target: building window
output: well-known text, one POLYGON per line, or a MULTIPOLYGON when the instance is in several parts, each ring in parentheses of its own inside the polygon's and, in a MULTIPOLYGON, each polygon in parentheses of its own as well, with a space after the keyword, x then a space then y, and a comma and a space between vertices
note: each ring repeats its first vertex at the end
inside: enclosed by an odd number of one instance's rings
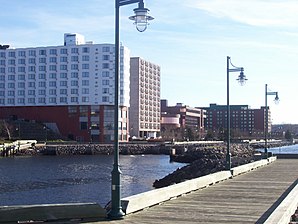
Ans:
POLYGON ((71 89, 71 94, 78 94, 78 89, 71 89))
POLYGON ((78 72, 71 72, 71 78, 78 78, 78 72))
POLYGON ((50 89, 49 91, 49 95, 56 95, 56 89, 50 89))
POLYGON ((8 75, 8 80, 15 80, 15 75, 8 75))
POLYGON ((49 103, 56 103, 56 98, 54 97, 50 97, 49 99, 49 103))
POLYGON ((67 86, 67 81, 60 81, 60 86, 67 86))
POLYGON ((82 97, 82 102, 89 102, 89 97, 82 97))
POLYGON ((39 73, 39 79, 46 79, 46 74, 42 73, 39 73))
POLYGON ((87 78, 89 77, 89 72, 82 72, 82 77, 87 78))
POLYGON ((36 56, 36 51, 34 50, 29 50, 29 56, 36 56))
POLYGON ((67 70, 67 65, 60 65, 60 70, 67 70))
POLYGON ((71 69, 74 70, 78 70, 78 64, 71 64, 71 69))
POLYGON ((50 81, 49 84, 50 87, 56 87, 56 81, 50 81))
POLYGON ((109 102, 109 97, 107 96, 103 96, 102 98, 102 102, 109 102))
POLYGON ((82 80, 82 86, 89 86, 89 80, 82 80))
POLYGON ((18 67, 18 72, 25 72, 25 67, 18 67))
POLYGON ((25 95, 25 91, 23 90, 18 90, 18 96, 24 96, 25 95))
POLYGON ((35 104, 35 98, 28 98, 28 103, 33 104, 35 104))
POLYGON ((55 49, 50 49, 50 55, 56 55, 57 54, 57 50, 55 49))
POLYGON ((28 84, 28 88, 29 87, 35 88, 35 82, 29 82, 28 84))
POLYGON ((45 98, 38 98, 38 103, 45 104, 46 100, 45 102, 45 98))
POLYGON ((15 52, 8 52, 8 56, 11 57, 15 57, 15 52))
POLYGON ((102 77, 109 77, 109 71, 103 71, 102 73, 102 77))
POLYGON ((8 104, 14 104, 15 103, 15 99, 13 98, 8 98, 7 101, 8 104))
POLYGON ((18 103, 21 104, 25 104, 25 99, 23 98, 18 98, 18 103))
POLYGON ((57 63, 57 58, 55 57, 50 57, 50 61, 49 59, 50 63, 57 63))
POLYGON ((85 53, 89 53, 90 51, 89 47, 83 47, 82 52, 85 53))
POLYGON ((60 94, 63 95, 67 95, 67 89, 60 89, 60 94))
POLYGON ((61 50, 60 48, 60 54, 67 54, 67 49, 62 48, 61 50))
POLYGON ((103 88, 103 92, 101 93, 105 94, 108 94, 109 92, 109 88, 103 88))
POLYGON ((46 91, 44 90, 38 90, 38 94, 41 95, 46 95, 46 91))
POLYGON ((89 69, 89 64, 82 64, 82 69, 89 69))
POLYGON ((46 53, 46 50, 39 50, 39 55, 44 55, 45 57, 46 53))
POLYGON ((72 80, 71 82, 71 86, 78 86, 78 81, 76 80, 72 80))
POLYGON ((8 67, 8 72, 11 73, 15 73, 15 67, 8 67))
POLYGON ((67 57, 60 57, 60 62, 67 62, 67 57))
POLYGON ((19 57, 25 57, 26 55, 25 51, 19 51, 18 54, 19 57))
POLYGON ((39 63, 46 63, 46 58, 39 58, 39 63))
POLYGON ((77 62, 78 60, 78 56, 71 56, 71 62, 77 62))
POLYGON ((72 48, 71 51, 71 53, 78 53, 78 48, 72 48))
POLYGON ((35 95, 35 90, 28 90, 28 95, 35 95))
POLYGON ((50 73, 49 76, 49 78, 54 79, 56 79, 57 75, 56 73, 50 73))
POLYGON ((109 60, 110 59, 109 55, 103 55, 102 58, 104 60, 109 60))
POLYGON ((88 128, 88 123, 86 122, 80 122, 80 129, 83 130, 87 130, 88 128))
POLYGON ((18 59, 18 64, 20 64, 24 65, 25 63, 25 59, 18 59))
POLYGON ((67 73, 60 73, 60 78, 67 78, 67 73))
POLYGON ((103 63, 102 66, 103 69, 109 69, 109 63, 103 63))
POLYGON ((13 91, 8 91, 8 96, 15 96, 15 92, 13 91))
POLYGON ((15 59, 9 59, 8 61, 8 65, 15 65, 15 59))
POLYGON ((89 55, 83 55, 82 57, 82 61, 89 61, 89 55))
POLYGON ((39 85, 37 86, 42 87, 46 87, 46 82, 39 82, 39 85))
POLYGON ((18 80, 25 80, 25 75, 18 75, 18 80))
POLYGON ((78 102, 78 97, 71 97, 71 102, 78 102))
POLYGON ((46 66, 39 66, 39 71, 46 71, 46 66))
POLYGON ((102 84, 105 85, 109 85, 109 80, 102 80, 102 84))
POLYGON ((60 97, 60 103, 67 103, 67 97, 60 97))
POLYGON ((83 88, 82 90, 82 94, 89 94, 89 89, 87 88, 83 88))
POLYGON ((56 71, 57 70, 56 65, 50 65, 49 68, 50 71, 56 71))
POLYGON ((104 52, 109 52, 110 51, 110 47, 103 47, 102 50, 104 52))
POLYGON ((35 72, 35 66, 29 66, 28 69, 29 72, 35 72))
POLYGON ((25 88, 25 83, 23 82, 19 82, 18 84, 18 88, 25 88))

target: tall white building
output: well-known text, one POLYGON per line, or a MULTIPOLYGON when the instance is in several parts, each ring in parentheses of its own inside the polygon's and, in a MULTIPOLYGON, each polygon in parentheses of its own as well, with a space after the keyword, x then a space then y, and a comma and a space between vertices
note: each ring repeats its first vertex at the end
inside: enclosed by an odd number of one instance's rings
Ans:
MULTIPOLYGON (((113 118, 115 63, 114 44, 92 44, 92 42, 85 42, 84 37, 79 34, 64 34, 64 45, 60 46, 37 47, 33 48, 19 48, 17 49, 7 48, 0 49, 0 118, 6 118, 14 115, 20 118, 38 120, 56 123, 61 134, 79 140, 85 141, 91 138, 95 141, 106 142, 113 140, 113 118)), ((130 50, 122 45, 120 48, 120 90, 119 103, 123 117, 120 121, 121 123, 120 140, 126 141, 128 134, 127 128, 128 124, 127 108, 129 107, 130 87, 130 50)))
POLYGON ((130 136, 133 137, 134 136, 138 138, 154 138, 159 136, 160 132, 160 66, 151 62, 145 60, 139 57, 132 57, 130 60, 130 89, 131 93, 130 98, 130 108, 129 112, 130 124, 130 136))

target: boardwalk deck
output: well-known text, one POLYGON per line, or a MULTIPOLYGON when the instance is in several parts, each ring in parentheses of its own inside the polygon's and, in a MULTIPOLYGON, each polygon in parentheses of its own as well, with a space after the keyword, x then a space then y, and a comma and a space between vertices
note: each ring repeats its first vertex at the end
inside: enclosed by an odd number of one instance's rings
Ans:
POLYGON ((286 193, 298 183, 298 160, 292 159, 280 159, 269 165, 214 185, 205 189, 199 190, 178 198, 133 214, 126 216, 123 220, 111 221, 105 221, 97 222, 102 224, 107 223, 120 223, 124 224, 129 223, 147 224, 188 223, 242 223, 263 223, 283 199, 288 194, 286 193))

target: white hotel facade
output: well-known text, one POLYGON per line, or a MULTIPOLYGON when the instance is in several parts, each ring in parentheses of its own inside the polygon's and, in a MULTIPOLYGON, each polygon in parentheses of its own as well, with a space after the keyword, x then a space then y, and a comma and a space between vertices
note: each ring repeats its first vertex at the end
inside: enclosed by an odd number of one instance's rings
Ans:
MULTIPOLYGON (((85 42, 84 37, 78 34, 64 34, 64 45, 31 48, 5 49, 0 49, 0 119, 6 119, 13 116, 19 119, 27 119, 40 121, 48 125, 55 125, 60 134, 75 140, 84 141, 108 142, 113 141, 114 95, 114 64, 114 44, 94 44, 90 42, 85 42)), ((120 109, 119 128, 119 141, 128 141, 128 111, 130 99, 130 50, 122 45, 120 51, 120 89, 119 101, 120 109)))

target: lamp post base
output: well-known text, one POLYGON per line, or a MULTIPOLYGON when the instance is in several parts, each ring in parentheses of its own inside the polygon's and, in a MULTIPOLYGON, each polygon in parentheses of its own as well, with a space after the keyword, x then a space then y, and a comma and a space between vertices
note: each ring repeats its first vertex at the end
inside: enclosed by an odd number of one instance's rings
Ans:
POLYGON ((226 170, 231 170, 231 153, 227 153, 226 158, 226 170))
POLYGON ((108 214, 108 218, 112 220, 119 220, 124 218, 125 214, 120 207, 117 211, 115 211, 111 210, 108 214))

